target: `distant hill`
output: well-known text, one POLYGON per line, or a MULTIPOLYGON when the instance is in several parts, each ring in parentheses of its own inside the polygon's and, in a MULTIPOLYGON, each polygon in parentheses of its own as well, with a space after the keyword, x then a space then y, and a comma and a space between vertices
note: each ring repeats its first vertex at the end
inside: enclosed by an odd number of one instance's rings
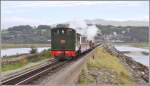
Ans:
POLYGON ((4 30, 1 31, 1 35, 2 43, 16 43, 14 44, 18 43, 22 44, 31 43, 50 43, 49 41, 51 38, 51 26, 47 25, 40 25, 36 27, 33 27, 29 25, 21 25, 17 26, 9 27, 8 29, 4 30))
MULTIPOLYGON (((148 22, 140 21, 109 21, 100 19, 96 19, 94 20, 84 20, 80 21, 80 20, 75 21, 71 21, 64 23, 60 24, 56 24, 56 27, 57 26, 64 27, 64 26, 68 27, 68 25, 72 26, 72 28, 76 29, 76 31, 83 35, 87 34, 88 37, 89 35, 89 39, 92 35, 93 37, 95 36, 107 38, 114 41, 115 40, 117 40, 127 42, 148 42, 148 37, 149 33, 148 22)), ((1 37, 2 43, 40 43, 50 43, 49 41, 51 38, 51 30, 55 25, 38 25, 37 27, 33 27, 29 25, 18 25, 20 26, 16 26, 10 27, 1 31, 1 37)))
POLYGON ((84 21, 88 24, 92 24, 90 23, 95 24, 107 25, 120 26, 149 26, 149 21, 135 21, 131 20, 127 21, 119 21, 107 20, 99 19, 95 19, 93 20, 86 20, 84 21))

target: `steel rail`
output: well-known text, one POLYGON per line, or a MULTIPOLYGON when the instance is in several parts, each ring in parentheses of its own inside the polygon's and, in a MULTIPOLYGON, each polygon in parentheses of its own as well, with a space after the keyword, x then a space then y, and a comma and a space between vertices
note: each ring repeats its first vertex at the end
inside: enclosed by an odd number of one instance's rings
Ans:
POLYGON ((29 68, 26 68, 20 71, 15 72, 17 73, 13 73, 6 75, 5 75, 2 77, 2 81, 5 81, 12 78, 16 77, 16 76, 24 74, 28 72, 33 71, 40 68, 45 66, 49 64, 51 63, 49 62, 54 62, 56 60, 54 59, 50 59, 48 60, 47 60, 39 64, 34 65, 29 68))
MULTIPOLYGON (((57 69, 61 67, 65 64, 67 63, 67 61, 59 62, 55 60, 50 61, 53 62, 51 64, 47 64, 45 65, 34 69, 26 72, 24 72, 18 75, 12 76, 9 78, 2 80, 1 84, 4 85, 25 85, 29 83, 34 81, 34 79, 36 79, 45 74, 49 74, 48 73, 57 69)), ((81 54, 79 57, 83 57, 86 53, 89 53, 92 49, 88 49, 88 50, 81 54)), ((98 45, 93 48, 94 49, 96 47, 98 46, 98 45)))
POLYGON ((34 74, 27 78, 26 78, 23 80, 15 84, 16 85, 24 85, 34 81, 34 80, 40 78, 38 77, 45 75, 43 74, 48 74, 48 73, 57 69, 64 65, 66 62, 65 61, 63 62, 59 62, 59 63, 47 68, 47 69, 39 71, 39 72, 34 74))
POLYGON ((27 84, 28 80, 26 79, 30 79, 31 81, 31 78, 28 78, 32 76, 32 77, 35 76, 33 77, 40 76, 37 74, 41 74, 40 75, 44 73, 44 71, 47 72, 45 71, 50 70, 55 69, 53 68, 60 66, 58 64, 60 63, 56 61, 53 61, 53 63, 49 64, 46 65, 36 69, 34 69, 30 71, 17 75, 13 77, 8 78, 4 80, 2 80, 1 84, 4 85, 18 85, 16 84, 20 85, 18 84, 24 84, 21 82, 25 81, 27 84))

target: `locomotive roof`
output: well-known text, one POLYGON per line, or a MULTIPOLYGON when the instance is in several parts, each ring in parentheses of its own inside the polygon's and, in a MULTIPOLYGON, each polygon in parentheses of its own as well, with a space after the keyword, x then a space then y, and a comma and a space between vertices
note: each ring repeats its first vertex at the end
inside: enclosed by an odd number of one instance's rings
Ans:
POLYGON ((81 34, 77 33, 77 35, 81 36, 81 34))
POLYGON ((70 30, 76 31, 72 28, 64 27, 56 27, 51 30, 63 29, 72 29, 70 30))
MULTIPOLYGON (((54 30, 63 29, 68 29, 69 31, 69 29, 75 32, 76 32, 76 30, 72 28, 64 27, 56 27, 50 30, 54 30)), ((75 33, 80 36, 82 35, 79 33, 75 33)))

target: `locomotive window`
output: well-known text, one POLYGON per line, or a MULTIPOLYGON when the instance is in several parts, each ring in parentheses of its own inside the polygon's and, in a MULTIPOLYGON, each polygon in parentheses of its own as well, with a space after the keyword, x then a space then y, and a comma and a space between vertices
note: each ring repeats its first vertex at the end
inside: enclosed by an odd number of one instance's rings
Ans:
POLYGON ((67 34, 70 35, 68 34, 72 34, 72 30, 67 30, 67 34))
POLYGON ((62 29, 58 29, 53 32, 57 35, 59 35, 64 34, 69 35, 73 34, 73 30, 68 29, 70 30, 64 29, 66 30, 62 29))
POLYGON ((62 30, 62 34, 64 34, 64 32, 66 31, 62 30))
POLYGON ((59 34, 59 30, 57 30, 57 34, 59 34))

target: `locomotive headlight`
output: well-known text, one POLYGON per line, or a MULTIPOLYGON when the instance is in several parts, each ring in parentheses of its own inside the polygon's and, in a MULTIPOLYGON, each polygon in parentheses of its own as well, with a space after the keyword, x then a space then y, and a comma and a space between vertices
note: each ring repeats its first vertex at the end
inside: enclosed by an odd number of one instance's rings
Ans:
POLYGON ((62 39, 60 41, 61 44, 65 44, 66 42, 66 40, 62 39))

